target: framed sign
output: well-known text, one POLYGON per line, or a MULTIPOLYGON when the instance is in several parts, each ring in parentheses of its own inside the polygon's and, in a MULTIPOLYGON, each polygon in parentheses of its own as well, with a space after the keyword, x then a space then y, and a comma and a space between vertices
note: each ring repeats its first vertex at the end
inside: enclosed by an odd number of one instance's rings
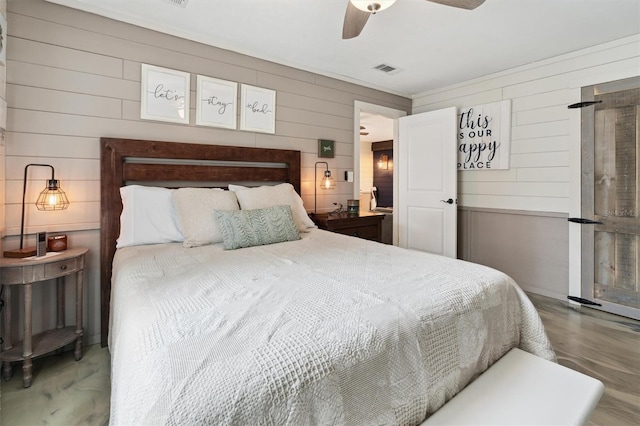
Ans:
POLYGON ((333 140, 329 140, 319 139, 318 142, 318 157, 327 158, 334 158, 335 154, 335 145, 333 140))
POLYGON ((189 73, 153 66, 152 65, 142 64, 141 87, 141 118, 143 119, 178 123, 189 124, 189 111, 190 75, 189 73))
POLYGON ((275 119, 276 97, 276 92, 273 90, 256 87, 243 84, 241 88, 241 118, 240 129, 243 130, 275 134, 275 119))
POLYGON ((509 169, 510 157, 511 104, 510 100, 505 100, 488 104, 460 109, 458 116, 458 157, 457 170, 490 170, 509 169))
POLYGON ((208 77, 200 75, 197 76, 196 124, 199 125, 232 129, 236 129, 237 83, 208 77))

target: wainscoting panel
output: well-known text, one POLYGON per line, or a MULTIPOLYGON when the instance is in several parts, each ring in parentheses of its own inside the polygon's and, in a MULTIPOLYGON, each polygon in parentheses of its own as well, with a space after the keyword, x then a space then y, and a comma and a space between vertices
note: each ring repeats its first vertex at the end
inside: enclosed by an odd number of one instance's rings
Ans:
POLYGON ((569 228, 566 214, 479 208, 459 207, 458 214, 458 258, 492 267, 508 274, 526 291, 559 299, 566 299, 569 289, 569 228))

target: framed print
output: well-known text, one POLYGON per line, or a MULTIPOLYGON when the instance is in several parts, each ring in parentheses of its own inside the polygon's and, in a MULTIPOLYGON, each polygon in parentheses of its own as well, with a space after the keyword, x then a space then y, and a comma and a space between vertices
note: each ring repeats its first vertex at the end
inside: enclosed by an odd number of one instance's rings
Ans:
POLYGON ((327 158, 334 158, 334 149, 335 149, 333 140, 329 140, 319 139, 318 142, 318 157, 327 158))
POLYGON ((241 118, 240 129, 243 130, 275 134, 275 119, 276 97, 276 92, 273 90, 256 87, 243 84, 241 88, 241 118))
POLYGON ((141 87, 141 119, 153 120, 185 124, 189 124, 189 114, 190 74, 185 72, 178 71, 145 64, 142 64, 141 87))
POLYGON ((208 77, 200 75, 197 76, 196 124, 204 126, 219 127, 231 129, 236 129, 237 83, 208 77))

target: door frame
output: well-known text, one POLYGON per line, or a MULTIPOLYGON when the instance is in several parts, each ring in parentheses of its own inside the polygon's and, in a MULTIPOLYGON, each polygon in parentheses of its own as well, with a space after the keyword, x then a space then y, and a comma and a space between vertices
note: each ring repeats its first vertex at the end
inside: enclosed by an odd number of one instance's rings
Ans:
MULTIPOLYGON (((371 113, 386 117, 393 120, 393 147, 394 153, 398 151, 398 133, 399 131, 398 118, 408 115, 406 111, 355 100, 354 103, 354 124, 353 131, 354 159, 353 163, 354 171, 353 194, 354 199, 360 199, 360 118, 361 112, 371 113)), ((394 209, 398 204, 398 175, 397 168, 393 168, 393 185, 394 193, 393 197, 394 209)), ((398 230, 397 215, 393 215, 392 227, 393 231, 393 245, 398 245, 398 230)))

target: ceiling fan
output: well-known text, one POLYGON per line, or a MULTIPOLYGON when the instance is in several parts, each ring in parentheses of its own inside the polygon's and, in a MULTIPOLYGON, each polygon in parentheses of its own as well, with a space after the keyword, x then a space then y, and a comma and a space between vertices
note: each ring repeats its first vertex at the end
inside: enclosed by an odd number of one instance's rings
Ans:
MULTIPOLYGON (((343 28, 342 39, 349 39, 357 37, 361 32, 370 16, 391 6, 397 0, 350 0, 347 6, 343 28)), ((462 9, 472 10, 483 4, 485 0, 426 0, 428 1, 462 9)))

